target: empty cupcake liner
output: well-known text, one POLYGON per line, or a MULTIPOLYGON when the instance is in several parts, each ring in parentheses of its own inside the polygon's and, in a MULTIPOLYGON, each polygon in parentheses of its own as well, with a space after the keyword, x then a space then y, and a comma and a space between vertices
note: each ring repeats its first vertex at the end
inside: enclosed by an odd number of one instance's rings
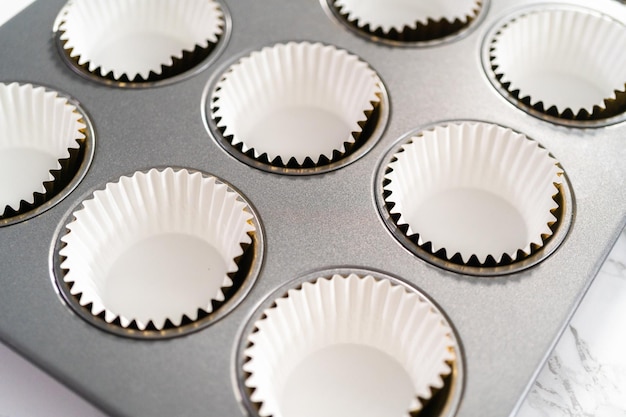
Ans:
POLYGON ((225 301, 225 293, 233 284, 233 275, 239 272, 240 259, 256 231, 251 209, 237 192, 214 177, 183 169, 166 168, 135 173, 94 192, 74 213, 60 239, 61 246, 57 253, 61 260, 60 269, 63 273, 57 280, 69 285, 72 296, 94 316, 125 329, 131 329, 159 331, 180 326, 206 316, 225 301))
POLYGON ((71 62, 73 66, 83 72, 108 81, 140 83, 158 81, 178 75, 192 68, 209 56, 223 35, 225 28, 224 10, 216 0, 189 0, 182 2, 174 0, 69 0, 57 18, 57 29, 62 52, 71 62))
POLYGON ((443 315, 421 296, 385 278, 349 273, 316 278, 290 289, 263 312, 246 338, 243 368, 250 401, 256 404, 259 416, 290 417, 359 415, 364 416, 409 416, 422 409, 436 391, 444 386, 444 377, 452 372, 452 364, 456 359, 452 330, 443 315))
POLYGON ((68 183, 74 172, 73 166, 85 137, 86 124, 77 108, 56 92, 35 85, 14 83, 8 84, 0 83, 0 220, 20 215, 44 203, 57 193, 68 183))
POLYGON ((378 123, 374 115, 383 95, 382 82, 368 64, 344 50, 319 43, 292 42, 268 47, 251 53, 228 68, 217 82, 211 94, 211 117, 219 132, 237 152, 271 167, 288 168, 316 167, 332 163, 346 156, 366 140, 372 123, 378 123))
POLYGON ((383 3, 373 0, 328 0, 331 10, 352 28, 375 39, 415 43, 432 41, 446 38, 458 33, 475 21, 483 8, 485 1, 477 0, 449 0, 433 2, 426 0, 411 1, 395 0, 383 3))
POLYGON ((522 260, 541 249, 557 228, 559 219, 556 213, 563 208, 559 206, 564 178, 564 172, 556 160, 536 142, 510 129, 487 123, 467 121, 442 124, 416 134, 402 145, 385 168, 383 188, 386 207, 394 222, 416 246, 435 256, 456 264, 482 267, 505 265, 522 260))
POLYGON ((626 54, 616 52, 626 50, 626 25, 596 12, 573 8, 561 8, 554 6, 522 12, 500 26, 489 42, 489 65, 500 87, 519 104, 526 106, 540 114, 563 120, 584 121, 604 120, 626 112, 626 54))

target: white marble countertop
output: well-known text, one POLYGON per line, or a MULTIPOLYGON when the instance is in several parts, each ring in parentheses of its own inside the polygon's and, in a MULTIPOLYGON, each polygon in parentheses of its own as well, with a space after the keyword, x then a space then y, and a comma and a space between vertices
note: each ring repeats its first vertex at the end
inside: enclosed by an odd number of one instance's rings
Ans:
MULTIPOLYGON (((626 417, 626 334, 623 323, 626 319, 626 232, 624 230, 609 256, 548 361, 541 372, 516 417, 626 417)), ((52 415, 62 415, 68 417, 106 417, 103 413, 4 346, 0 343, 0 417, 16 417, 21 416, 40 417, 52 415)), ((28 5, 35 0, 1 0, 0 5, 0 25, 28 5)))
POLYGON ((620 237, 561 338, 547 363, 543 368, 517 417, 545 417, 549 416, 586 417, 626 417, 626 333, 623 328, 626 317, 626 230, 620 237))

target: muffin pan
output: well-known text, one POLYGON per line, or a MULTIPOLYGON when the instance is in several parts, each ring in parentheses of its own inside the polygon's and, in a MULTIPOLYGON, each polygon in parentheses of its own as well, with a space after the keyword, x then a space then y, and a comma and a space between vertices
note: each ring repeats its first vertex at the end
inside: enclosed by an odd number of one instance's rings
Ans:
MULTIPOLYGON (((61 46, 59 33, 65 0, 38 1, 0 29, 0 68, 0 82, 41 85, 66 97, 85 117, 91 162, 52 204, 15 223, 0 227, 0 339, 109 414, 131 416, 279 416, 282 411, 264 410, 252 392, 252 375, 259 375, 252 362, 288 340, 268 340, 265 350, 251 351, 249 343, 259 339, 257 325, 284 303, 284 294, 331 282, 367 283, 356 292, 375 288, 428 302, 446 326, 453 349, 431 363, 444 363, 429 382, 414 384, 417 394, 405 413, 422 407, 419 416, 513 416, 539 369, 626 222, 626 124, 620 111, 601 120, 573 120, 533 107, 534 102, 512 94, 492 57, 494 39, 510 21, 550 10, 574 11, 623 27, 626 23, 626 6, 617 0, 551 2, 500 0, 483 1, 467 25, 440 39, 414 42, 380 41, 378 34, 366 34, 344 22, 331 6, 340 1, 217 0, 223 15, 223 31, 208 54, 182 72, 144 81, 127 76, 104 80, 73 66, 61 46), (234 146, 224 110, 229 87, 225 81, 246 58, 257 56, 262 69, 271 67, 262 50, 277 58, 279 45, 295 53, 306 48, 350 58, 365 70, 360 77, 370 78, 349 97, 359 104, 351 108, 341 138, 328 149, 315 146, 303 158, 278 144, 278 158, 264 157, 258 145, 234 146), (396 201, 405 180, 395 176, 404 144, 419 142, 435 130, 452 141, 451 126, 463 134, 481 125, 493 135, 476 145, 482 171, 500 173, 485 176, 466 174, 477 164, 467 163, 452 178, 484 179, 482 191, 488 195, 499 180, 510 179, 511 188, 502 197, 533 231, 521 242, 477 254, 469 234, 469 252, 455 247, 453 255, 436 250, 446 244, 421 245, 399 219, 414 200, 396 201), (123 313, 98 300, 99 278, 85 281, 81 290, 72 283, 87 276, 88 266, 72 278, 73 259, 101 261, 95 269, 121 264, 125 272, 137 270, 131 236, 186 230, 202 235, 202 226, 187 229, 201 192, 189 184, 174 186, 177 174, 223 185, 250 216, 244 215, 239 234, 227 234, 231 244, 245 252, 227 251, 228 268, 212 294, 171 314, 168 290, 178 297, 178 288, 158 291, 163 309, 123 313), (83 229, 102 243, 70 246, 83 211, 106 196, 107 189, 120 198, 120 205, 110 205, 103 221, 83 229), (132 179, 165 174, 164 187, 142 194, 132 179), (149 227, 139 226, 149 195, 159 201, 156 217, 147 214, 149 227), (493 143, 515 143, 519 158, 494 152, 493 143), (173 225, 160 216, 172 209, 173 225), (126 183, 125 194, 113 186, 126 183), (527 189, 521 197, 512 192, 527 189)), ((261 80, 250 102, 231 100, 234 110, 243 110, 243 117, 254 134, 255 111, 290 98, 261 80)), ((358 353, 321 350, 336 358, 373 354, 368 349, 380 337, 349 339, 365 345, 358 353)), ((151 281, 144 276, 130 288, 119 286, 124 296, 149 296, 151 281)), ((281 64, 266 73, 284 81, 293 67, 281 64)), ((605 53, 597 63, 611 69, 621 50, 605 53)), ((344 89, 325 78, 314 85, 328 85, 327 97, 344 89)), ((160 273, 160 261, 172 268, 162 251, 151 267, 160 273)), ((400 365, 405 350, 387 349, 400 365)), ((284 365, 306 354, 293 348, 284 365)), ((415 159, 427 164, 435 160, 418 151, 415 159)), ((438 145, 428 148, 441 155, 450 149, 438 145)), ((328 326, 355 328, 341 319, 328 326)), ((324 110, 347 103, 323 101, 324 110)), ((471 183, 442 181, 452 188, 471 183)), ((352 294, 338 284, 337 294, 352 294)), ((329 301, 330 309, 348 305, 329 301)), ((375 331, 393 333, 393 325, 375 331)), ((466 151, 448 154, 466 158, 466 151)), ((423 187, 425 197, 435 189, 423 187)))

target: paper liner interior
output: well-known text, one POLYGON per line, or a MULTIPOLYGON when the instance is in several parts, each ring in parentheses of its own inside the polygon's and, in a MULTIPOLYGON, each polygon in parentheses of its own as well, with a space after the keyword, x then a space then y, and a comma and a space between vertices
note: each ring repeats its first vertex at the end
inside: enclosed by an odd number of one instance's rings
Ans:
POLYGON ((474 0, 448 0, 440 1, 418 0, 414 1, 394 0, 383 2, 375 0, 331 0, 332 6, 347 23, 364 32, 384 39, 411 42, 429 41, 449 36, 463 29, 476 19, 482 8, 484 1, 474 0))
POLYGON ((66 98, 60 97, 58 93, 28 84, 11 83, 7 84, 0 83, 0 218, 21 212, 45 200, 56 191, 65 163, 80 146, 79 142, 85 138, 84 130, 86 126, 75 106, 71 105, 66 98))
POLYGON ((71 293, 96 316, 102 314, 106 322, 143 330, 149 327, 159 330, 168 325, 178 326, 185 320, 197 320, 199 312, 211 313, 214 301, 224 301, 224 289, 232 285, 231 275, 238 270, 237 258, 243 254, 243 245, 251 244, 251 235, 255 229, 251 221, 252 215, 238 194, 212 177, 207 177, 198 172, 168 168, 161 171, 153 169, 146 173, 140 172, 106 185, 105 189, 96 191, 73 215, 73 219, 66 227, 68 232, 60 239, 64 244, 59 253, 62 258, 61 269, 65 270, 64 281, 71 284, 71 293))
POLYGON ((538 111, 564 119, 592 120, 611 117, 626 112, 626 54, 618 52, 626 50, 626 26, 608 17, 583 11, 564 9, 548 9, 529 12, 510 21, 499 30, 492 40, 490 48, 491 67, 501 85, 515 98, 538 111))
POLYGON ((139 82, 159 80, 185 71, 208 56, 224 32, 224 14, 219 4, 214 0, 188 0, 184 1, 170 0, 70 0, 61 12, 59 27, 60 39, 67 54, 79 68, 98 76, 116 81, 139 82))
POLYGON ((247 359, 243 367, 248 376, 244 384, 252 390, 251 400, 259 405, 259 416, 306 417, 315 415, 336 416, 352 415, 367 416, 406 416, 419 410, 431 398, 432 390, 443 387, 443 376, 451 372, 451 362, 455 360, 454 342, 451 337, 451 329, 442 315, 420 296, 384 279, 352 274, 346 276, 336 275, 305 283, 299 288, 289 290, 286 296, 275 300, 274 306, 266 310, 248 338, 249 346, 244 353, 247 359), (361 379, 377 382, 380 386, 363 386, 361 379), (400 374, 389 375, 389 370, 397 368, 400 374), (369 370, 373 371, 375 376, 362 378, 369 370), (372 389, 376 391, 371 395, 366 395, 372 389))
POLYGON ((292 42, 268 47, 253 52, 230 67, 217 84, 213 95, 212 116, 224 136, 243 153, 279 166, 286 166, 291 163, 301 166, 310 161, 315 164, 334 160, 346 153, 347 149, 357 141, 370 114, 381 99, 381 81, 373 70, 356 56, 333 46, 305 42, 299 43, 292 42))
POLYGON ((385 202, 394 221, 415 244, 440 257, 464 264, 507 263, 522 259, 540 248, 553 233, 552 226, 558 221, 554 214, 559 206, 555 199, 559 192, 563 172, 555 159, 536 142, 507 128, 480 122, 462 122, 436 126, 410 139, 393 158, 384 177, 385 202))

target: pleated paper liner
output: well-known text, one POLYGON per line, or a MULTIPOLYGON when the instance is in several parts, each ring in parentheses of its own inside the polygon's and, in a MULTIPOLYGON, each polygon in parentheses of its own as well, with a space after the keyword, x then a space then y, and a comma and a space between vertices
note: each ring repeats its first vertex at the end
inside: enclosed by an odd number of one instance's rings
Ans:
POLYGON ((334 169, 359 157, 369 149, 382 133, 388 116, 388 107, 382 82, 374 70, 358 57, 334 46, 305 42, 288 42, 254 51, 229 67, 208 85, 205 113, 210 131, 220 145, 238 159, 260 169, 285 174, 310 174, 334 169))
POLYGON ((403 0, 393 0, 385 2, 374 0, 324 0, 331 13, 351 30, 372 40, 397 45, 419 45, 439 42, 455 38, 477 21, 481 13, 487 6, 487 0, 448 0, 440 1, 418 0, 408 2, 403 0))
POLYGON ((484 122, 459 121, 442 123, 407 135, 390 151, 380 167, 377 181, 380 187, 377 193, 379 209, 392 233, 412 252, 430 262, 450 270, 475 275, 496 275, 514 272, 532 266, 552 253, 565 237, 572 218, 572 199, 564 172, 559 163, 538 143, 510 129, 484 122))
POLYGON ((13 224, 27 219, 41 213, 55 204, 74 188, 84 175, 90 163, 93 150, 93 133, 87 118, 75 102, 62 94, 44 87, 13 82, 9 84, 0 83, 0 226, 13 224))
POLYGON ((454 414, 460 395, 459 364, 462 360, 456 337, 446 317, 428 299, 411 287, 382 273, 355 269, 346 269, 315 273, 289 283, 272 294, 255 312, 244 330, 238 353, 239 386, 250 414, 263 417, 362 416, 450 416, 454 414))
POLYGON ((69 0, 60 13, 55 24, 58 49, 73 70, 91 79, 120 87, 146 87, 192 74, 209 63, 208 57, 216 55, 230 32, 229 19, 224 6, 216 0, 189 0, 185 1, 167 0, 69 0))
POLYGON ((626 50, 626 24, 594 11, 565 5, 559 6, 551 5, 545 7, 528 9, 509 16, 497 25, 485 41, 484 61, 493 83, 503 95, 519 107, 533 115, 555 123, 584 126, 603 125, 623 120, 626 112, 626 54, 620 52, 626 50))
POLYGON ((180 168, 154 169, 123 177, 94 192, 71 215, 58 237, 55 251, 54 268, 59 289, 72 308, 89 322, 100 328, 120 335, 141 338, 171 337, 199 329, 224 316, 242 300, 256 280, 263 255, 262 234, 257 215, 240 193, 218 178, 196 171, 180 168))

